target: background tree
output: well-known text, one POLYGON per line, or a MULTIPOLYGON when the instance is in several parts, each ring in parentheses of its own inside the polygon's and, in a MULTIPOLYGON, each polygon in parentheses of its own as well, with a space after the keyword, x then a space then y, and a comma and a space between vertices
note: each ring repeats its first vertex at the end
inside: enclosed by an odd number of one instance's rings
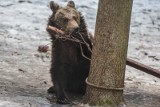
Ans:
POLYGON ((133 0, 99 0, 98 12, 97 17, 96 23, 95 38, 95 42, 93 50, 91 65, 90 73, 88 78, 87 81, 88 86, 87 87, 87 91, 84 100, 85 103, 89 103, 91 105, 98 106, 102 105, 106 107, 114 107, 119 105, 123 103, 123 94, 124 80, 126 61, 128 43, 128 39, 130 24, 130 20, 132 4, 133 0))

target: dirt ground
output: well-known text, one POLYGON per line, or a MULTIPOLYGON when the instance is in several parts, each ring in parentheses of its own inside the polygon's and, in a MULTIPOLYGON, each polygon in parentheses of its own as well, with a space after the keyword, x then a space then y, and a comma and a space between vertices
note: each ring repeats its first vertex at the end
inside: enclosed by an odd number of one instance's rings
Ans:
MULTIPOLYGON (((49 100, 48 99, 49 96, 46 91, 52 84, 49 71, 50 67, 50 59, 51 61, 50 51, 46 53, 40 53, 36 50, 38 46, 50 43, 49 37, 46 31, 46 26, 47 20, 51 12, 47 5, 50 0, 0 0, 0 76, 0 107, 59 107, 49 100)), ((160 0, 134 0, 133 6, 130 35, 128 51, 128 57, 147 65, 160 70, 160 0)), ((129 107, 160 107, 160 79, 157 78, 127 66, 126 70, 125 85, 124 96, 126 103, 129 107)), ((94 29, 96 18, 98 0, 92 0, 86 1, 74 0, 77 5, 77 7, 82 13, 85 17, 88 25, 89 30, 94 34, 94 29)), ((64 6, 67 0, 54 0, 64 6)))

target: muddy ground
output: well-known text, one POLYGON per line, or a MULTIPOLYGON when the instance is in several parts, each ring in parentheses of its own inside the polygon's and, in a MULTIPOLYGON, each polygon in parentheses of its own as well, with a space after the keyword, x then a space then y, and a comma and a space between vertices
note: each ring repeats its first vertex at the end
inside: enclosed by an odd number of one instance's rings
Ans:
MULTIPOLYGON (((55 106, 53 102, 52 103, 47 99, 48 95, 45 91, 52 85, 49 72, 50 66, 50 58, 51 60, 50 52, 44 53, 40 53, 36 50, 38 46, 50 43, 49 37, 46 31, 46 26, 47 20, 51 12, 47 6, 50 0, 0 0, 0 76, 0 107, 46 107, 55 106)), ((129 42, 128 53, 128 57, 152 67, 160 70, 160 0, 134 0, 133 7, 130 36, 129 42)), ((126 103, 129 107, 160 107, 160 79, 157 78, 127 66, 126 72, 125 83, 125 88, 124 95, 126 103)), ((91 0, 87 1, 73 0, 77 3, 77 8, 82 12, 86 19, 88 26, 89 30, 94 34, 94 29, 96 18, 98 0, 91 0)), ((64 6, 67 0, 54 0, 64 6)))

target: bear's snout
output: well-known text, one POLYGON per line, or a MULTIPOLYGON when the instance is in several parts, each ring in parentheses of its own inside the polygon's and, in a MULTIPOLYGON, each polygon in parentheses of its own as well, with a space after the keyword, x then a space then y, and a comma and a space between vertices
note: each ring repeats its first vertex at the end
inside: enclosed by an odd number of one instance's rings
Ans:
POLYGON ((79 27, 78 23, 74 20, 70 20, 68 23, 67 28, 66 27, 67 32, 72 32, 79 29, 79 27))

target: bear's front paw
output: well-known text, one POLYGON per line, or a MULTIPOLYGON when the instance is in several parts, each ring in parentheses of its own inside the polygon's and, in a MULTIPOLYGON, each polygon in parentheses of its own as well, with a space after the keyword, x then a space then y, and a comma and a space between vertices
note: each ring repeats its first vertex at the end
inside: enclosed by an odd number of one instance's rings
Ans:
POLYGON ((47 92, 52 94, 55 93, 55 87, 54 86, 50 87, 47 91, 47 92))

